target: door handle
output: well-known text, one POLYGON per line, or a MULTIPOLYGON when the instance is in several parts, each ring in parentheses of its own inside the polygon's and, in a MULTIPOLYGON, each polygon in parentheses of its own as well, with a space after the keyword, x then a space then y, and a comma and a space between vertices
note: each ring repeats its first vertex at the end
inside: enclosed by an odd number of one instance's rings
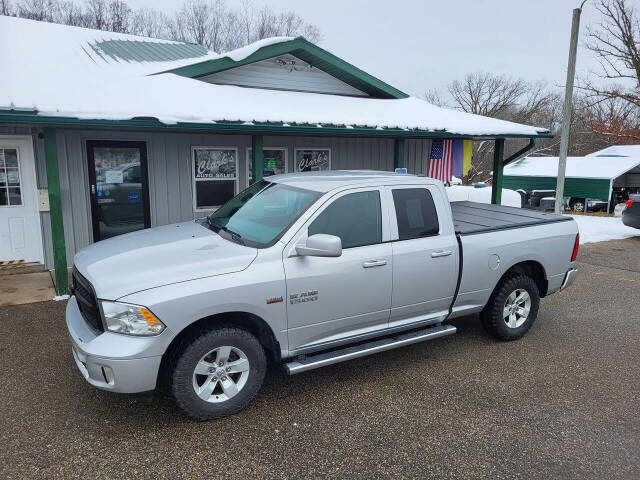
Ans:
POLYGON ((363 268, 370 268, 374 267, 383 266, 387 264, 387 261, 383 259, 379 260, 373 260, 365 261, 363 264, 363 268))
POLYGON ((431 257, 434 258, 443 257, 448 256, 452 254, 452 251, 450 250, 442 250, 438 251, 435 251, 431 253, 431 257))

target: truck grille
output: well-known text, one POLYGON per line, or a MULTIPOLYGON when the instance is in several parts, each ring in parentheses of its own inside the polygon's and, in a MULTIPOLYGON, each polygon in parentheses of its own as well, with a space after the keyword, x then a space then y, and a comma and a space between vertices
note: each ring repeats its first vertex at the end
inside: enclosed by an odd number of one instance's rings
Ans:
POLYGON ((92 328, 99 331, 104 331, 97 300, 93 292, 93 289, 89 281, 87 280, 74 268, 72 276, 73 278, 72 286, 73 294, 76 298, 80 311, 83 317, 92 328))

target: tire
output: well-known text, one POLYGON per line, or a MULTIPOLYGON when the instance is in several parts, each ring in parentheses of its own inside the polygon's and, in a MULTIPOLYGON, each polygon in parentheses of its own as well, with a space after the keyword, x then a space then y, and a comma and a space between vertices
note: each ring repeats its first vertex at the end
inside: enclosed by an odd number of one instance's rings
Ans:
POLYGON ((538 314, 540 299, 539 291, 536 283, 531 277, 525 274, 514 274, 503 279, 493 292, 487 304, 481 314, 482 323, 487 332, 499 339, 507 341, 519 339, 531 328, 538 314), (503 315, 507 308, 511 308, 513 313, 506 317, 503 315), (525 291, 526 295, 519 296, 525 291), (528 310, 524 308, 528 305, 528 310), (517 302, 518 297, 521 301, 517 302), (528 303, 526 298, 528 295, 528 303))
POLYGON ((583 212, 585 207, 585 202, 582 200, 575 200, 571 202, 570 206, 572 211, 577 212, 583 212))
POLYGON ((189 416, 200 421, 215 419, 234 414, 246 408, 256 396, 262 385, 266 370, 266 356, 263 347, 255 337, 245 330, 231 327, 224 327, 206 330, 185 344, 181 352, 177 354, 171 376, 171 392, 178 406, 189 416), (196 374, 196 366, 201 374, 196 374))

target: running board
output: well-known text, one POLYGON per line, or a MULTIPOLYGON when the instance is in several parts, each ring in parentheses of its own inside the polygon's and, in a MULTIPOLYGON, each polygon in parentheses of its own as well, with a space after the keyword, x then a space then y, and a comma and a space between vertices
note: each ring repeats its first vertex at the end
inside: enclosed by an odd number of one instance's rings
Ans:
POLYGON ((439 325, 439 326, 424 328, 419 330, 371 341, 353 346, 327 352, 314 354, 291 361, 285 364, 285 369, 288 375, 291 375, 361 357, 411 344, 434 339, 456 333, 456 327, 451 325, 439 325))

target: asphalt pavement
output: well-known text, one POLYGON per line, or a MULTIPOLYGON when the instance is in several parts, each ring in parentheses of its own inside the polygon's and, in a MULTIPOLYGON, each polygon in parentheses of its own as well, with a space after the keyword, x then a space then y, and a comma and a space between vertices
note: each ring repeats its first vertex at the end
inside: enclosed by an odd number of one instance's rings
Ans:
POLYGON ((286 378, 279 370, 271 370, 255 403, 246 411, 218 421, 197 423, 183 416, 168 398, 147 405, 131 398, 98 391, 86 384, 74 365, 64 323, 64 302, 49 302, 0 308, 0 478, 50 479, 80 477, 94 479, 137 478, 381 478, 575 478, 640 479, 640 238, 582 246, 579 278, 571 288, 543 300, 537 323, 521 341, 497 342, 484 333, 476 316, 455 321, 459 334, 286 378))

